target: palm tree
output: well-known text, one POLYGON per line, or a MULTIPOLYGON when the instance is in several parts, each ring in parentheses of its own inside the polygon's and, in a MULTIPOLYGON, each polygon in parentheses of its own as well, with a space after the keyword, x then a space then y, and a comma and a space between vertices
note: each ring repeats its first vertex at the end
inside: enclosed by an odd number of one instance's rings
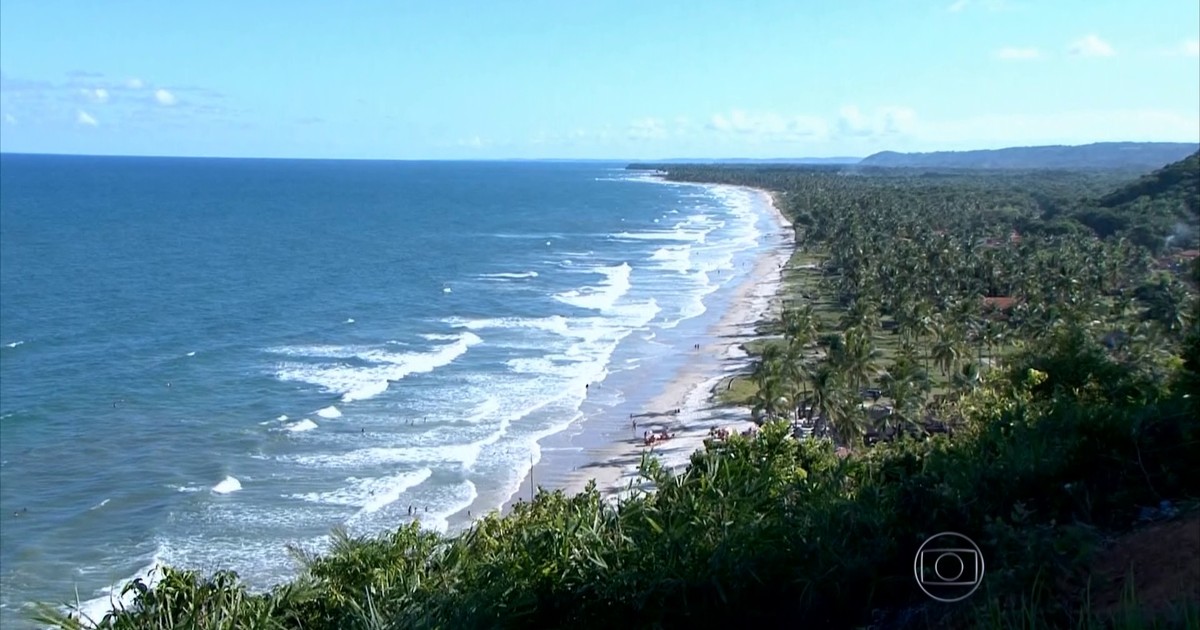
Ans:
POLYGON ((804 348, 815 339, 818 329, 818 320, 811 305, 807 304, 799 308, 791 308, 783 311, 781 318, 783 333, 790 345, 794 344, 804 348))
POLYGON ((967 362, 962 365, 960 370, 955 373, 952 380, 952 386, 957 390, 963 393, 973 391, 980 386, 980 375, 977 363, 971 362, 967 362))
POLYGON ((871 380, 875 377, 878 370, 876 361, 883 355, 874 345, 873 341, 868 332, 859 328, 851 328, 845 332, 845 344, 838 358, 838 367, 844 374, 850 386, 857 391, 870 384, 871 380))
POLYGON ((823 433, 829 428, 829 415, 838 411, 831 410, 844 387, 838 372, 827 360, 819 364, 813 375, 813 401, 808 414, 810 420, 820 411, 814 432, 823 433))
POLYGON ((780 365, 778 361, 768 360, 762 360, 757 364, 752 377, 757 389, 751 400, 752 406, 752 417, 756 420, 769 420, 780 415, 780 411, 787 408, 788 402, 786 395, 787 391, 780 373, 780 365))
POLYGON ((957 329, 951 326, 943 325, 936 331, 936 340, 931 351, 934 362, 944 376, 954 372, 963 356, 961 335, 957 329))

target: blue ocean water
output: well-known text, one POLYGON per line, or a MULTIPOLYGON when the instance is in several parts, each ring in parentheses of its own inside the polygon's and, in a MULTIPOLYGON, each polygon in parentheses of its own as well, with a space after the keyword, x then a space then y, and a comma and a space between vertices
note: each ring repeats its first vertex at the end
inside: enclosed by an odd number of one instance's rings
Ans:
POLYGON ((665 184, 605 163, 450 163, 129 158, 0 155, 0 607, 2 625, 18 624, 23 602, 90 600, 90 610, 104 609, 110 585, 145 573, 158 561, 206 571, 231 567, 256 586, 268 586, 294 573, 284 542, 320 550, 333 526, 371 534, 418 517, 427 527, 450 531, 513 497, 539 452, 539 438, 621 420, 679 365, 676 349, 688 346, 719 311, 719 302, 762 248, 768 210, 753 192, 730 187, 665 184))

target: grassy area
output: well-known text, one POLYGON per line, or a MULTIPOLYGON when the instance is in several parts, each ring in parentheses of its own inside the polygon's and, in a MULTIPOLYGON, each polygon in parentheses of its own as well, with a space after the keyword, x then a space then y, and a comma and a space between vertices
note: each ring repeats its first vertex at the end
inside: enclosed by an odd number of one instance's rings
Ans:
POLYGON ((749 402, 757 392, 758 388, 748 376, 739 375, 723 379, 716 388, 716 398, 719 403, 723 404, 744 406, 749 404, 749 402))

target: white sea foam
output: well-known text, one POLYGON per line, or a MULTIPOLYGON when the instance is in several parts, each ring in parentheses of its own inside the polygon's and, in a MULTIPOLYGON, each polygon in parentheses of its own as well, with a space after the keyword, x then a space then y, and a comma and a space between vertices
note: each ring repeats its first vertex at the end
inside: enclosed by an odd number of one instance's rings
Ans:
POLYGON ((442 289, 443 293, 452 293, 452 289, 449 287, 445 287, 442 289))
POLYGON ((705 231, 687 230, 679 228, 670 231, 662 230, 639 232, 620 232, 611 235, 611 238, 618 240, 648 240, 671 241, 686 241, 703 243, 706 239, 707 233, 712 230, 705 231))
POLYGON ((304 432, 313 430, 319 427, 312 419, 303 419, 299 421, 285 426, 285 429, 290 432, 304 432))
POLYGON ((536 318, 495 318, 470 320, 459 318, 449 318, 444 320, 452 326, 466 328, 470 330, 480 330, 492 328, 525 328, 542 330, 565 335, 571 334, 571 330, 567 318, 558 315, 546 317, 536 318))
POLYGON ((196 355, 196 351, 189 351, 191 352, 187 352, 186 355, 188 357, 193 357, 196 355))
POLYGON ((447 505, 447 507, 430 514, 422 514, 418 516, 422 528, 444 533, 448 530, 448 517, 470 507, 478 496, 477 488, 469 479, 448 488, 441 489, 435 498, 438 503, 447 505))
POLYGON ((691 248, 688 246, 671 246, 657 249, 651 256, 651 260, 659 262, 657 268, 665 270, 675 271, 679 273, 686 273, 690 270, 692 265, 691 258, 691 248))
POLYGON ((490 395, 486 400, 475 407, 467 416, 466 421, 474 424, 486 419, 499 412, 501 407, 499 399, 490 395))
POLYGON ((291 356, 330 359, 356 359, 371 365, 365 366, 354 366, 343 362, 318 364, 291 362, 280 363, 276 368, 276 377, 284 381, 297 381, 317 385, 328 391, 341 394, 341 402, 346 403, 372 398, 387 390, 389 381, 397 381, 411 374, 429 372, 452 362, 466 352, 470 346, 480 343, 482 339, 470 331, 456 336, 453 343, 442 345, 431 351, 398 353, 372 347, 356 347, 320 346, 275 348, 270 351, 291 356))
POLYGON ((241 490, 242 488, 241 482, 236 478, 232 476, 227 476, 220 482, 211 488, 212 492, 219 494, 229 494, 241 490))
POLYGON ((347 324, 351 324, 355 323, 355 320, 353 318, 349 318, 343 322, 347 324))
POLYGON ((342 417, 342 412, 335 406, 331 405, 314 412, 320 417, 328 419, 334 419, 342 417))
POLYGON ((123 596, 121 594, 126 585, 139 578, 149 587, 153 587, 161 577, 158 567, 163 564, 162 558, 164 551, 161 546, 155 552, 147 565, 136 571, 134 575, 111 586, 106 588, 99 589, 93 593, 93 598, 79 603, 77 607, 72 605, 65 608, 63 612, 72 612, 82 615, 81 620, 85 627, 94 627, 114 608, 127 609, 132 606, 137 590, 132 590, 123 596))
POLYGON ((89 509, 94 510, 102 508, 110 502, 111 498, 106 498, 99 503, 91 508, 89 509))
POLYGON ((372 398, 381 394, 388 389, 388 380, 372 380, 364 384, 358 386, 354 386, 343 394, 340 400, 344 403, 349 403, 361 400, 372 398))
POLYGON ((554 298, 561 302, 581 308, 602 311, 613 308, 617 301, 629 291, 632 285, 630 279, 632 269, 626 261, 619 265, 608 267, 596 267, 591 270, 602 274, 606 277, 597 287, 585 287, 555 294, 554 298))
POLYGON ((418 470, 374 478, 366 478, 350 477, 346 479, 349 485, 330 492, 295 494, 288 497, 316 503, 351 506, 361 509, 357 515, 372 513, 396 501, 408 490, 425 482, 432 474, 432 470, 426 467, 418 470))
POLYGON ((11 342, 7 344, 5 344, 6 347, 11 348, 15 348, 26 343, 22 340, 18 340, 18 341, 11 342))
POLYGON ((337 469, 351 469, 399 464, 425 465, 443 463, 461 464, 471 458, 476 449, 474 444, 450 444, 441 446, 368 447, 338 454, 325 454, 290 456, 280 457, 284 461, 290 461, 307 466, 337 469))
POLYGON ((534 278, 539 276, 538 272, 534 271, 529 271, 525 272, 506 272, 481 274, 481 277, 499 279, 521 279, 534 278))

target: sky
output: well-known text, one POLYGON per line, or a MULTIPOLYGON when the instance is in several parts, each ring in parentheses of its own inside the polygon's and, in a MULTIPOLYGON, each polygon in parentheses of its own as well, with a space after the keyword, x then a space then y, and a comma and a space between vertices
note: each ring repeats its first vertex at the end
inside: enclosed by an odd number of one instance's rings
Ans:
POLYGON ((930 151, 1109 141, 1200 141, 1200 4, 1194 0, 653 0, 511 0, 290 2, 5 0, 0 6, 0 151, 81 154, 388 159, 592 158, 611 159, 864 156, 881 150, 930 151))

